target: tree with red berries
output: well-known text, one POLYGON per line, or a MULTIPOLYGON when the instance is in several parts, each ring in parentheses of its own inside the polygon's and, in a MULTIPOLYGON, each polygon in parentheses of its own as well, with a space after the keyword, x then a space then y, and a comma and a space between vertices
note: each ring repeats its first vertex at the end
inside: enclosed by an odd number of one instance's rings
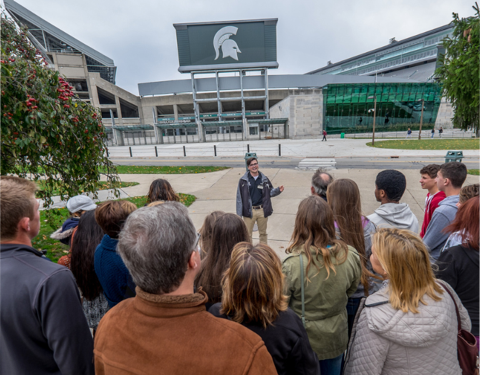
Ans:
POLYGON ((46 208, 51 205, 54 192, 63 199, 86 192, 96 192, 99 188, 99 177, 104 173, 111 182, 117 181, 116 169, 106 156, 106 137, 105 130, 95 108, 91 105, 76 98, 71 85, 54 70, 49 68, 44 58, 29 41, 26 29, 21 29, 3 12, 1 18, 1 166, 0 175, 13 174, 37 180, 45 180, 44 187, 39 193, 39 197, 44 199, 46 208))

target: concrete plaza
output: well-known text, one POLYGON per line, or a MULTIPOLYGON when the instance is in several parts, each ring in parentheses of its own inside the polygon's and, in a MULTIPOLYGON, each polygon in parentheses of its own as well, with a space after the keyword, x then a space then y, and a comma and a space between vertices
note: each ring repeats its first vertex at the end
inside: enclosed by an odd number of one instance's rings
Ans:
MULTIPOLYGON (((235 206, 236 192, 239 179, 245 172, 245 168, 234 168, 216 172, 201 174, 171 174, 167 175, 143 174, 120 175, 123 181, 135 181, 141 183, 136 186, 122 189, 125 195, 134 196, 146 195, 150 184, 154 179, 161 178, 167 179, 176 191, 195 195, 197 199, 188 209, 197 230, 202 226, 205 216, 215 210, 235 213, 235 206)), ((296 213, 301 200, 310 195, 312 171, 302 171, 291 169, 261 169, 261 172, 267 175, 275 187, 281 185, 285 186, 285 191, 280 195, 272 199, 274 212, 268 222, 268 232, 269 244, 278 254, 282 259, 286 256, 285 252, 293 230, 296 213)), ((374 180, 380 170, 368 169, 341 169, 330 171, 335 178, 351 178, 358 184, 361 193, 363 214, 370 215, 379 205, 374 196, 374 180)), ((408 204, 418 219, 421 226, 423 219, 424 200, 427 192, 421 189, 419 182, 420 175, 418 170, 400 170, 405 174, 407 181, 407 189, 401 201, 408 204)), ((478 176, 469 175, 465 184, 479 183, 478 176)), ((254 232, 254 242, 258 242, 258 232, 254 232)))

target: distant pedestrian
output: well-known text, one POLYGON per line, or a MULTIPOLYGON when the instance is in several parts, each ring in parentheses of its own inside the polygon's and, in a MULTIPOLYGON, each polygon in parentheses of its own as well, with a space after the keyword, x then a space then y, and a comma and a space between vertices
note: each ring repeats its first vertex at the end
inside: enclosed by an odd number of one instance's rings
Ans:
POLYGON ((363 121, 362 117, 360 117, 359 120, 359 125, 361 125, 363 121))
POLYGON ((327 133, 325 129, 323 131, 323 137, 322 141, 327 141, 327 137, 326 139, 327 133))
POLYGON ((444 127, 440 127, 439 132, 438 130, 439 134, 439 137, 442 138, 443 128, 444 127))
POLYGON ((431 134, 431 138, 434 138, 435 133, 435 129, 433 128, 432 127, 431 134))
POLYGON ((407 139, 411 137, 412 133, 412 131, 409 127, 407 131, 407 136, 406 137, 407 139))

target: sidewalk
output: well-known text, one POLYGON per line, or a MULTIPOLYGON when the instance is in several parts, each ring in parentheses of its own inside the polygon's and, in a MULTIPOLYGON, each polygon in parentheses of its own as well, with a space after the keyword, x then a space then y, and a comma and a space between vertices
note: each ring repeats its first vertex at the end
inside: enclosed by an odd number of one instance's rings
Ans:
MULTIPOLYGON (((120 175, 123 181, 139 182, 139 185, 122 189, 122 197, 146 195, 151 182, 158 178, 163 178, 169 181, 177 192, 196 195, 197 199, 188 209, 197 231, 202 226, 205 216, 215 210, 235 213, 235 203, 238 180, 245 172, 245 168, 234 168, 216 172, 200 174, 170 174, 166 175, 146 174, 136 174, 120 175)), ((285 251, 293 231, 296 212, 300 201, 310 195, 312 171, 303 171, 280 168, 276 169, 262 168, 261 171, 267 175, 274 186, 284 185, 285 189, 281 195, 272 199, 274 212, 268 221, 268 232, 269 244, 282 259, 286 256, 285 251)), ((368 169, 341 169, 331 171, 335 178, 351 178, 358 184, 361 193, 363 214, 370 215, 379 205, 374 196, 374 180, 380 170, 368 169)), ((426 192, 420 188, 418 170, 401 170, 407 178, 407 189, 401 201, 409 205, 421 224, 423 220, 423 210, 426 192)), ((469 175, 465 184, 478 183, 479 177, 469 175)), ((105 200, 108 195, 108 191, 99 191, 99 200, 105 200)), ((258 241, 258 232, 254 232, 254 242, 258 241)))
MULTIPOLYGON (((139 158, 186 157, 211 157, 237 157, 243 157, 247 151, 256 153, 260 156, 279 156, 279 143, 281 147, 280 152, 282 157, 296 157, 300 158, 311 157, 326 157, 330 158, 353 157, 386 157, 395 156, 442 157, 446 155, 447 150, 406 150, 374 148, 365 145, 372 140, 366 139, 349 139, 331 138, 327 142, 323 142, 319 139, 294 140, 288 139, 227 142, 216 142, 202 143, 153 145, 109 147, 109 157, 114 158, 121 158, 130 157, 130 147, 132 151, 133 158, 139 158), (156 155, 155 146, 158 151, 156 155)), ((478 157, 479 150, 463 150, 465 157, 478 157)), ((382 142, 378 138, 375 142, 382 142)))

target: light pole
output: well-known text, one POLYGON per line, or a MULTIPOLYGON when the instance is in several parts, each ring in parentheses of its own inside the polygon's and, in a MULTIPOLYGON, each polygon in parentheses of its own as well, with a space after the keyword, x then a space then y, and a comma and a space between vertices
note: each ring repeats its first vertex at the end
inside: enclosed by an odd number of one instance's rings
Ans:
POLYGON ((368 97, 368 99, 374 99, 374 107, 373 112, 374 110, 373 117, 373 121, 372 138, 372 146, 374 146, 375 138, 375 129, 376 111, 376 103, 377 101, 376 94, 373 96, 368 97))
POLYGON ((423 98, 418 100, 421 100, 422 105, 421 110, 421 115, 419 131, 419 135, 418 139, 421 140, 421 135, 423 119, 424 107, 424 99, 423 98))

